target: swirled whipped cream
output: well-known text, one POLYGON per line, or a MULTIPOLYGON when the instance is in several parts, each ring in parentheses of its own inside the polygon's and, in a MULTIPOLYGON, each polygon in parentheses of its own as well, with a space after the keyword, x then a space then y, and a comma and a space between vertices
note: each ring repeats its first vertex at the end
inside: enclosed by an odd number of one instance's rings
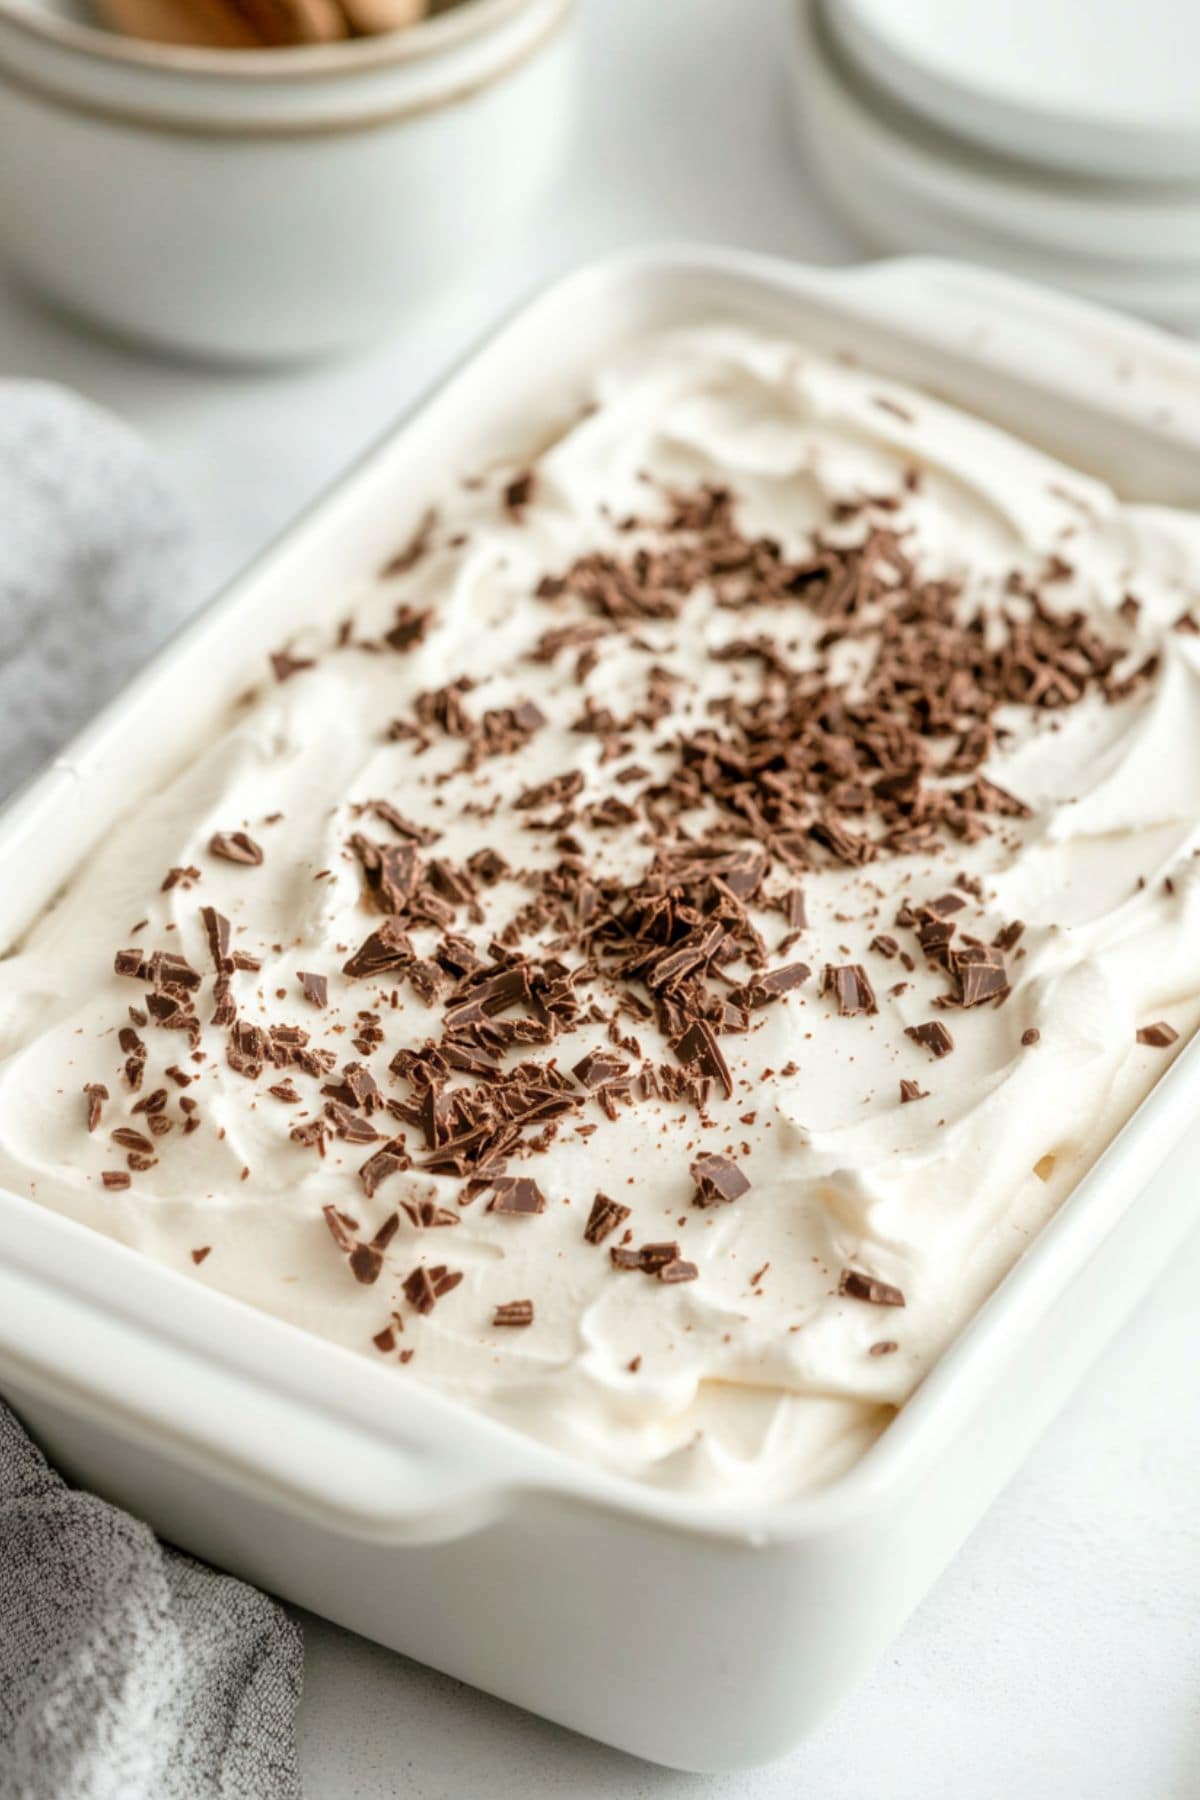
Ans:
POLYGON ((1200 641, 1190 612, 1200 580, 1200 521, 1177 511, 1136 506, 982 422, 803 347, 715 324, 656 340, 599 375, 587 410, 532 459, 461 482, 379 579, 302 620, 209 748, 117 826, 0 970, 0 1178, 6 1187, 121 1239, 181 1271, 607 1467, 688 1489, 787 1496, 842 1471, 876 1436, 1154 1082, 1200 1009, 1200 641))

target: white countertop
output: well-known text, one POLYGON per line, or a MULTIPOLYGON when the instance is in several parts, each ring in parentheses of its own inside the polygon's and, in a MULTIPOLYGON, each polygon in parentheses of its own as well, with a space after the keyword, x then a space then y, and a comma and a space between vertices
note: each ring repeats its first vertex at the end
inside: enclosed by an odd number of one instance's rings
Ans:
MULTIPOLYGON (((574 1737, 310 1618, 301 1738, 308 1800, 563 1800, 800 1800, 1197 1800, 1200 1784, 1200 1240, 1191 1243, 869 1680, 808 1746, 770 1769, 706 1780, 656 1769, 574 1737)), ((784 84, 786 0, 581 0, 582 65, 587 75, 573 157, 549 209, 525 242, 510 242, 471 286, 405 313, 395 340, 346 364, 248 377, 155 362, 74 331, 0 280, 0 372, 60 379, 126 416, 153 441, 190 503, 197 531, 200 594, 230 574, 520 295, 563 267, 611 248, 668 236, 725 241, 817 261, 843 261, 861 252, 814 195, 791 141, 784 84)))

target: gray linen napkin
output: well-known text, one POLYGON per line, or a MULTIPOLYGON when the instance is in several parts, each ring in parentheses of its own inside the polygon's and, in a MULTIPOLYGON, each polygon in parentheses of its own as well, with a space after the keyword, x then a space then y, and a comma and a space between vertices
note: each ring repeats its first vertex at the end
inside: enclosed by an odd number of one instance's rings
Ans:
POLYGON ((0 794, 9 792, 48 758, 191 609, 194 599, 188 574, 187 537, 179 507, 142 442, 127 426, 67 391, 41 382, 0 382, 0 794))
POLYGON ((159 1545, 149 1528, 93 1495, 70 1489, 45 1461, 9 1410, 0 1404, 0 1795, 5 1800, 278 1800, 300 1794, 293 1724, 301 1684, 301 1633, 276 1604, 247 1585, 159 1545))
MULTIPOLYGON (((278 1605, 251 1588, 160 1545, 146 1526, 92 1495, 68 1489, 0 1402, 0 1800, 294 1800, 300 1792, 293 1732, 302 1672, 302 1635, 278 1605)), ((62 743, 190 608, 185 532, 178 507, 139 439, 119 422, 62 390, 40 384, 0 382, 0 793, 9 791, 62 743)))

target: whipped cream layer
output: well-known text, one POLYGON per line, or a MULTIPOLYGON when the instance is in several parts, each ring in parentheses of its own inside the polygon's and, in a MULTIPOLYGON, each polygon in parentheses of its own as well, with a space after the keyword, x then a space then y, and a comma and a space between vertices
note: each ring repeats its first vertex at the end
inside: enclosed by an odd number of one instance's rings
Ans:
POLYGON ((783 1497, 831 1478, 869 1445, 1160 1075, 1200 1010, 1200 641, 1186 616, 1200 585, 1200 520, 1138 506, 975 419, 803 347, 716 324, 654 341, 597 377, 591 406, 527 467, 498 468, 449 488, 422 540, 377 580, 298 623, 272 669, 234 672, 228 728, 112 831, 0 970, 0 1181, 187 1274, 391 1367, 398 1385, 418 1380, 606 1467, 686 1489, 783 1497), (519 1121, 471 1131, 481 1081, 519 1121), (909 645, 916 668, 881 685, 871 670, 909 645), (1050 664, 1021 648, 1030 619, 1056 647, 1050 664), (1000 692, 982 708, 959 680, 1000 692))

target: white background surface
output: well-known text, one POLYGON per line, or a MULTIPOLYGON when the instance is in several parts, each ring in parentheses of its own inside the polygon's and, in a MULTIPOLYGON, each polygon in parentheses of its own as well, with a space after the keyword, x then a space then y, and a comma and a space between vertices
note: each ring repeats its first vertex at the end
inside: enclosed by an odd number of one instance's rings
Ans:
MULTIPOLYGON (((1200 1786, 1200 1242, 1194 1242, 1125 1330, 1082 1392, 867 1683, 799 1754, 769 1769, 708 1780, 655 1769, 581 1740, 309 1618, 302 1751, 308 1800, 561 1800, 1010 1800, 1198 1800, 1200 1786)), ((579 23, 582 76, 576 143, 552 204, 525 241, 503 245, 457 293, 397 298, 398 336, 352 363, 253 378, 160 364, 79 334, 0 281, 0 372, 61 379, 125 415, 153 441, 187 499, 196 524, 200 595, 231 573, 508 306, 560 268, 607 249, 666 235, 722 240, 818 261, 844 261, 861 253, 813 193, 790 139, 785 90, 786 0, 583 0, 579 23)))

